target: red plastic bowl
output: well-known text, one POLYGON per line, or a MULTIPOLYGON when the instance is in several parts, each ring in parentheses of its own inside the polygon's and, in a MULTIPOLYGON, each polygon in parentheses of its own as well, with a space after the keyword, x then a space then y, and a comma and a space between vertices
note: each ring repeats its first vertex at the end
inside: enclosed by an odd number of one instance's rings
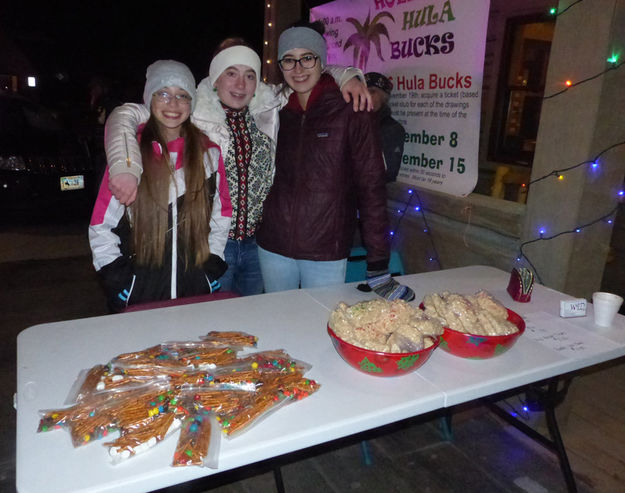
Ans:
POLYGON ((435 348, 439 345, 440 339, 438 336, 433 345, 420 351, 405 353, 394 353, 380 352, 366 349, 356 346, 345 341, 336 335, 328 324, 327 330, 329 335, 336 350, 343 359, 350 365, 361 372, 376 376, 389 377, 403 375, 413 372, 427 361, 435 348))
POLYGON ((508 309, 508 320, 516 325, 520 329, 516 333, 507 335, 495 336, 486 336, 470 334, 454 330, 444 326, 444 332, 441 337, 440 348, 447 352, 463 358, 478 359, 485 359, 497 356, 504 353, 514 345, 517 340, 525 331, 525 322, 518 314, 508 309))

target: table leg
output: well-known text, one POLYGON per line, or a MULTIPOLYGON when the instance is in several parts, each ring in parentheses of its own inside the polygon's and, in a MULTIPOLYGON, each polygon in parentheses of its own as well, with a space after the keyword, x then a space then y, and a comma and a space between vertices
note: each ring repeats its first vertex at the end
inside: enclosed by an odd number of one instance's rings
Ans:
POLYGON ((536 385, 531 386, 532 393, 536 396, 545 414, 548 430, 550 435, 550 439, 544 436, 526 424, 514 417, 497 405, 495 400, 487 398, 484 402, 488 405, 489 409, 507 422, 557 455, 559 462, 561 471, 563 475, 567 486, 567 490, 571 493, 577 492, 576 482, 572 472, 566 451, 559 429, 555 413, 555 408, 558 403, 562 402, 570 384, 571 378, 565 379, 563 388, 558 390, 559 377, 555 377, 548 380, 546 389, 536 385))
POLYGON ((274 479, 276 484, 276 488, 278 493, 285 493, 285 489, 281 472, 281 470, 280 466, 274 466, 273 470, 274 474, 274 479))
POLYGON ((545 407, 545 415, 549 432, 558 456, 561 470, 564 476, 567 486, 568 491, 573 493, 577 491, 575 479, 571 469, 567 454, 560 433, 555 414, 555 407, 551 398, 557 395, 557 389, 558 381, 556 377, 549 382, 547 391, 548 395, 547 401, 545 407))
POLYGON ((441 434, 444 440, 449 442, 453 441, 452 418, 452 412, 450 408, 444 409, 444 414, 439 420, 439 426, 441 434))
POLYGON ((370 450, 368 442, 366 440, 362 440, 360 443, 361 452, 363 463, 367 466, 371 466, 373 462, 373 459, 370 450))

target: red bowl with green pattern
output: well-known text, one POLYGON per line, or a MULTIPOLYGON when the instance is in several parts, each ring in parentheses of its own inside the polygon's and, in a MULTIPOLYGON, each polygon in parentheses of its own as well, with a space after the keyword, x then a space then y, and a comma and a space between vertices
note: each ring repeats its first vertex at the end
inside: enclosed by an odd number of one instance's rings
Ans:
POLYGON ((519 330, 513 334, 497 336, 487 336, 470 334, 444 327, 444 332, 441 337, 440 348, 449 353, 460 357, 472 359, 488 359, 503 354, 513 346, 525 330, 525 322, 518 314, 513 311, 508 309, 508 320, 517 326, 519 330))
POLYGON ((429 347, 420 351, 405 353, 392 353, 375 351, 356 346, 341 339, 328 324, 327 330, 335 349, 347 364, 364 373, 376 376, 387 377, 391 377, 403 375, 413 372, 425 363, 439 344, 440 337, 438 336, 434 339, 434 343, 429 347))

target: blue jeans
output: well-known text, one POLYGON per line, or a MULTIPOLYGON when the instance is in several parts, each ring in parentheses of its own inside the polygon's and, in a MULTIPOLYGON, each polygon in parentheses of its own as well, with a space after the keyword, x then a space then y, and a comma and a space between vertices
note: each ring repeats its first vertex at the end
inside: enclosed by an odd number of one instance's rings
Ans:
POLYGON ((236 240, 228 239, 224 252, 225 260, 228 265, 228 269, 219 280, 222 291, 235 291, 243 296, 259 294, 263 293, 263 280, 259 263, 258 248, 254 237, 241 240, 236 240))
POLYGON ((321 261, 299 260, 276 254, 258 247, 258 254, 266 292, 271 292, 302 288, 322 287, 345 282, 347 259, 332 261, 321 261))

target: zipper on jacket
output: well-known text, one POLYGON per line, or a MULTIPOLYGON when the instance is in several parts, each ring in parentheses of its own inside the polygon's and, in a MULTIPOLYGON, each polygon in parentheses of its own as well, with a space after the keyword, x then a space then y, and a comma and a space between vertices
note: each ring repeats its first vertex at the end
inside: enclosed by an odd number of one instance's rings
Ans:
MULTIPOLYGON (((306 118, 306 113, 304 112, 301 119, 299 131, 298 140, 297 156, 296 163, 301 163, 303 151, 302 136, 304 133, 304 126, 306 118)), ((287 256, 292 256, 292 254, 295 250, 295 237, 296 237, 294 228, 292 228, 289 240, 289 247, 287 256)), ((291 208, 291 213, 290 215, 292 219, 294 218, 293 213, 298 210, 298 206, 300 194, 296 194, 295 200, 291 208)), ((296 178, 297 182, 301 179, 297 173, 296 178)), ((295 183, 295 187, 297 187, 298 183, 295 183)), ((295 221, 292 221, 292 224, 295 224, 295 221)))
POLYGON ((130 168, 132 164, 132 161, 129 152, 127 136, 124 132, 124 138, 126 157, 126 164, 128 168, 130 168))
MULTIPOLYGON (((177 153, 174 162, 170 162, 170 166, 172 169, 173 193, 174 197, 171 203, 172 218, 171 239, 172 246, 171 251, 171 268, 170 295, 171 299, 177 299, 177 241, 178 225, 177 208, 178 194, 176 180, 176 175, 175 162, 178 158, 177 153)), ((171 186, 169 193, 172 193, 171 186)))

